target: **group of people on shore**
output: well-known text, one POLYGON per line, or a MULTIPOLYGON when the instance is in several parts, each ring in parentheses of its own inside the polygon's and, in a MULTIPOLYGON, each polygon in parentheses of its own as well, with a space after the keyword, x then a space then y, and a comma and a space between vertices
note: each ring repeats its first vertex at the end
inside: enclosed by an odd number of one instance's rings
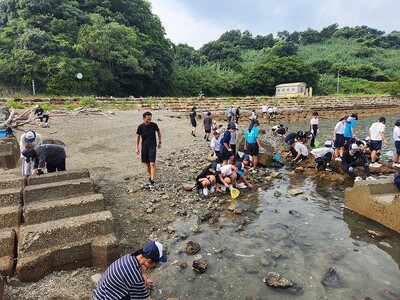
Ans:
MULTIPOLYGON (((357 181, 363 179, 355 174, 355 167, 363 167, 367 180, 375 180, 370 174, 370 168, 378 168, 382 165, 378 163, 381 153, 383 143, 388 144, 385 134, 386 117, 381 117, 369 127, 367 137, 360 140, 356 138, 355 127, 358 120, 358 116, 355 112, 349 116, 345 116, 338 121, 334 128, 332 139, 325 142, 323 147, 318 148, 319 143, 316 139, 319 132, 318 125, 319 121, 318 116, 318 112, 314 112, 310 124, 309 131, 300 131, 286 135, 285 140, 289 147, 287 157, 292 157, 293 163, 296 164, 308 158, 308 149, 304 144, 310 139, 310 143, 311 153, 314 157, 317 170, 323 170, 332 171, 331 164, 332 158, 341 162, 342 169, 351 177, 357 181)), ((396 153, 395 151, 393 166, 400 167, 400 119, 396 121, 393 131, 393 138, 395 142, 396 153)), ((283 130, 283 124, 273 128, 276 134, 278 130, 283 130)))

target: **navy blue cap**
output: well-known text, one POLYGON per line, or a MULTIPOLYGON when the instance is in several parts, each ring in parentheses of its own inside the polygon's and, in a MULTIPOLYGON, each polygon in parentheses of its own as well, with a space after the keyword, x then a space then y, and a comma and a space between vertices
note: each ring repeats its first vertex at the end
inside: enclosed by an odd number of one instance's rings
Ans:
POLYGON ((167 260, 167 255, 163 253, 163 248, 162 244, 158 242, 153 241, 148 243, 143 246, 143 256, 156 262, 160 261, 162 262, 166 262, 167 260))

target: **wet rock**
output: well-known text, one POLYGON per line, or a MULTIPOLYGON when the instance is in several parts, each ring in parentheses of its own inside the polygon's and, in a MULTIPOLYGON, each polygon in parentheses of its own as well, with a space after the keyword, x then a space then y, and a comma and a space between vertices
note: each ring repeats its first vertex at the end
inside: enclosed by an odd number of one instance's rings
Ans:
POLYGON ((206 221, 208 220, 213 216, 212 212, 208 211, 203 211, 199 212, 198 217, 201 224, 202 221, 206 221))
POLYGON ((292 281, 288 279, 281 277, 281 275, 277 273, 273 272, 269 272, 265 278, 263 280, 264 283, 269 286, 275 288, 281 288, 286 289, 291 287, 294 285, 292 281))
POLYGON ((262 258, 260 261, 260 264, 263 266, 269 266, 270 265, 270 261, 266 258, 262 258))
POLYGON ((275 191, 274 194, 275 197, 280 197, 281 196, 281 192, 277 191, 275 191))
POLYGON ((183 190, 188 191, 192 191, 195 186, 195 184, 193 183, 182 183, 181 185, 183 190))
POLYGON ((176 265, 179 267, 182 269, 183 269, 187 268, 188 264, 185 262, 180 262, 176 265))
POLYGON ((170 226, 167 227, 167 231, 170 235, 171 234, 175 233, 175 231, 174 227, 170 226))
POLYGON ((186 253, 189 255, 193 255, 199 252, 201 248, 201 246, 197 243, 195 243, 191 241, 189 241, 186 246, 186 253))
POLYGON ((296 174, 300 174, 304 172, 304 167, 296 167, 294 171, 296 174))
POLYGON ((223 253, 223 251, 226 249, 223 247, 219 247, 221 248, 217 248, 213 251, 218 254, 223 253))
POLYGON ((301 197, 301 200, 304 201, 308 201, 308 198, 306 197, 301 197))
POLYGON ((178 235, 178 239, 179 241, 186 240, 188 236, 188 234, 186 233, 182 233, 178 235))
POLYGON ((269 175, 273 178, 280 178, 281 177, 281 173, 279 172, 273 172, 269 175))
POLYGON ((326 273, 323 277, 321 281, 322 284, 326 286, 329 286, 336 287, 340 286, 340 280, 339 276, 336 271, 332 268, 330 267, 326 273))
POLYGON ((298 211, 294 210, 289 210, 289 214, 290 214, 296 217, 300 217, 301 215, 298 211))
POLYGON ((242 214, 243 213, 243 209, 241 208, 236 208, 235 210, 234 208, 234 213, 237 214, 242 214))
POLYGON ((6 280, 7 284, 13 287, 18 287, 23 286, 23 284, 18 278, 12 277, 11 278, 7 278, 6 280))
POLYGON ((300 189, 289 189, 288 192, 291 196, 294 196, 304 193, 304 191, 300 189))
POLYGON ((234 211, 237 207, 237 205, 235 204, 231 204, 227 209, 231 211, 234 211))
POLYGON ((374 238, 379 238, 388 237, 388 235, 382 232, 371 230, 367 230, 367 234, 368 233, 374 238))
POLYGON ((205 260, 195 260, 194 262, 193 260, 192 268, 196 271, 200 273, 204 273, 206 270, 208 266, 208 262, 205 260))
POLYGON ((196 225, 192 225, 190 228, 190 230, 194 233, 198 233, 202 232, 202 228, 200 226, 196 225))
POLYGON ((218 222, 219 220, 219 216, 217 215, 213 215, 208 221, 209 224, 214 224, 218 222))
POLYGON ((259 271, 250 266, 245 266, 244 269, 247 274, 255 274, 259 273, 259 271))

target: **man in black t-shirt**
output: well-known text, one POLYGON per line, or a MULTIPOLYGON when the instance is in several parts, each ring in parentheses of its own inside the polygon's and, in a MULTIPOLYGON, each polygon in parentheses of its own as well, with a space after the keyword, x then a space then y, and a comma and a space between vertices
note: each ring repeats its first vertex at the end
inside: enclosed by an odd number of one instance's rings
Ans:
POLYGON ((151 112, 147 111, 143 114, 143 123, 138 126, 136 134, 137 134, 136 141, 136 153, 138 156, 140 152, 139 147, 140 139, 142 139, 141 152, 141 158, 142 162, 146 164, 146 168, 149 175, 149 185, 151 188, 154 187, 155 182, 154 181, 156 169, 156 163, 155 165, 156 157, 157 142, 156 135, 156 131, 158 136, 158 148, 162 147, 161 146, 161 133, 157 124, 153 122, 151 122, 152 116, 151 112))

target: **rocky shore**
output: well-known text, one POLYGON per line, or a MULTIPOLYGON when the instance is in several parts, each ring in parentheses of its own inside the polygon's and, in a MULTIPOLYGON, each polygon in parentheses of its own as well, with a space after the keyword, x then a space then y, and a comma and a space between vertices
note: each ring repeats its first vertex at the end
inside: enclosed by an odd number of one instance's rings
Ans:
MULTIPOLYGON (((120 245, 121 254, 129 253, 137 249, 150 239, 167 240, 176 232, 171 224, 178 219, 186 220, 194 216, 211 224, 218 223, 221 215, 241 220, 242 224, 252 221, 247 216, 249 212, 236 207, 230 200, 229 195, 211 196, 202 201, 192 188, 195 177, 208 162, 209 143, 204 140, 201 124, 198 128, 197 137, 191 137, 189 120, 186 113, 159 110, 153 112, 153 121, 159 125, 162 133, 162 147, 158 154, 156 184, 156 188, 150 190, 147 185, 147 177, 144 167, 134 152, 134 144, 137 125, 142 122, 141 111, 117 111, 109 113, 110 119, 100 115, 84 116, 62 116, 51 118, 50 128, 30 128, 38 131, 46 138, 58 139, 65 143, 67 151, 67 169, 73 169, 83 167, 90 169, 97 191, 104 194, 107 208, 112 212, 116 222, 116 230, 120 245)), ((92 275, 103 272, 90 267, 77 270, 55 272, 36 283, 22 283, 16 278, 5 278, 5 300, 28 299, 42 300, 53 299, 91 299, 92 284, 90 280, 92 275)), ((293 176, 304 174, 331 185, 351 184, 337 163, 332 164, 335 172, 316 172, 313 160, 308 161, 293 168, 285 162, 286 167, 294 171, 293 176)), ((254 185, 254 190, 243 190, 240 197, 251 200, 253 194, 268 188, 273 180, 280 176, 279 170, 271 168, 262 168, 258 174, 251 175, 250 180, 254 185)), ((261 138, 270 144, 272 138, 269 134, 271 125, 262 119, 261 127, 266 129, 267 134, 261 138)), ((396 168, 386 165, 378 170, 370 170, 374 173, 387 174, 396 172, 396 168)), ((272 143, 279 146, 274 150, 282 154, 285 148, 278 139, 272 143)), ((215 116, 225 126, 225 115, 215 116)), ((8 170, 7 172, 18 172, 19 170, 8 170)))

